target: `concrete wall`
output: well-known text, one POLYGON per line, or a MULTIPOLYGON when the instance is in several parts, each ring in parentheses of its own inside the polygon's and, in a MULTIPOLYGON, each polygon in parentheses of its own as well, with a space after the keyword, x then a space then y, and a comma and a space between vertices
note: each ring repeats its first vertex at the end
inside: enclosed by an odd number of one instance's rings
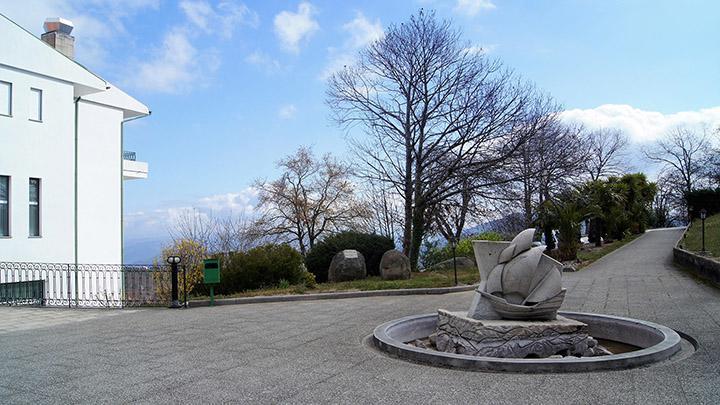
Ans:
POLYGON ((78 149, 78 263, 121 264, 121 191, 122 171, 121 122, 124 113, 120 110, 80 100, 79 106, 78 149))
POLYGON ((74 119, 73 88, 71 84, 17 70, 0 65, 0 80, 13 83, 13 117, 0 116, 0 175, 11 176, 10 209, 10 238, 0 238, 0 261, 72 262, 74 258, 73 220, 74 206, 73 186, 74 178, 74 119), (41 238, 29 238, 29 177, 41 178, 41 238), (43 89, 43 122, 30 121, 30 87, 43 89))
POLYGON ((683 239, 682 237, 673 250, 673 256, 675 262, 684 266, 700 277, 716 284, 720 285, 720 262, 694 253, 686 250, 679 246, 683 239))

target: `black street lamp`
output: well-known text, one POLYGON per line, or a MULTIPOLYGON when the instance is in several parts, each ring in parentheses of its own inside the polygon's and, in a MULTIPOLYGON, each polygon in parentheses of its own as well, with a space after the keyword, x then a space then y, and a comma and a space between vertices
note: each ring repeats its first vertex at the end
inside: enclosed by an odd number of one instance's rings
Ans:
POLYGON ((181 261, 181 257, 175 255, 173 256, 168 256, 166 260, 171 266, 171 303, 170 308, 181 308, 181 305, 179 304, 178 291, 178 265, 181 261))
POLYGON ((704 208, 700 210, 700 216, 702 223, 702 248, 701 252, 704 256, 706 254, 705 245, 705 221, 707 212, 704 208))
POLYGON ((453 257, 454 282, 456 287, 458 284, 457 272, 456 259, 456 241, 454 236, 451 236, 448 241, 452 251, 453 257))

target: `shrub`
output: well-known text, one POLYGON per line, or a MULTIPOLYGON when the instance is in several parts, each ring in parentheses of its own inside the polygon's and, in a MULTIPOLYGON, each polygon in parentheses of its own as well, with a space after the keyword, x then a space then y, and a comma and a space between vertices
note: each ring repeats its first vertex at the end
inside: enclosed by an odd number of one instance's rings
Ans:
POLYGON ((280 279, 278 286, 279 289, 286 289, 290 288, 290 282, 285 279, 280 279))
POLYGON ((293 284, 304 282, 303 276, 302 257, 296 250, 287 245, 268 244, 251 249, 246 252, 237 252, 229 254, 222 264, 220 290, 224 295, 247 290, 280 285, 283 281, 287 284, 286 288, 293 284))
POLYGON ((303 271, 302 276, 302 282, 305 287, 309 289, 313 289, 316 288, 316 278, 314 274, 309 272, 310 271, 303 271))
MULTIPOLYGON (((180 271, 178 287, 179 287, 179 296, 181 300, 185 297, 185 287, 187 284, 187 295, 203 290, 203 261, 207 256, 207 249, 201 244, 195 241, 183 239, 175 242, 171 245, 163 248, 161 256, 154 261, 157 266, 166 265, 165 261, 168 256, 177 255, 181 257, 180 271), (182 273, 184 267, 187 275, 184 283, 182 273)), ((156 294, 161 298, 165 299, 169 299, 171 294, 171 284, 169 271, 167 272, 158 271, 153 273, 154 282, 156 294)))
MULTIPOLYGON (((424 268, 430 268, 446 260, 452 259, 453 255, 452 249, 446 244, 441 247, 439 242, 435 241, 432 242, 428 241, 425 244, 420 260, 424 268)), ((472 240, 504 241, 503 235, 493 231, 488 231, 462 238, 457 244, 455 253, 457 257, 466 257, 474 259, 474 251, 472 245, 472 240)))
POLYGON ((309 272, 314 274, 318 282, 327 282, 328 270, 333 257, 339 252, 346 249, 353 249, 358 251, 364 256, 367 270, 368 276, 377 276, 380 274, 379 269, 379 264, 383 254, 387 251, 395 248, 395 244, 391 238, 372 234, 367 234, 356 232, 343 232, 328 237, 314 245, 307 254, 305 258, 305 263, 309 272))

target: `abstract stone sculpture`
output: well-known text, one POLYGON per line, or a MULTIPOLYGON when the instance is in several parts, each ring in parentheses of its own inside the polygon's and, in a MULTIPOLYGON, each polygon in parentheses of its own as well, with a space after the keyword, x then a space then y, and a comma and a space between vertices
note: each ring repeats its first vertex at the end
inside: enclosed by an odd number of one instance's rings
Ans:
POLYGON ((511 358, 562 356, 592 356, 609 354, 588 332, 588 326, 581 322, 557 316, 557 312, 563 301, 565 293, 561 281, 562 264, 543 254, 545 246, 532 247, 535 229, 527 229, 519 234, 510 242, 472 241, 481 277, 481 282, 468 315, 438 309, 438 323, 434 339, 438 350, 459 354, 511 358))
POLYGON ((332 259, 328 272, 328 281, 333 282, 352 281, 350 280, 364 279, 367 275, 364 256, 356 250, 348 250, 339 251, 332 259))
POLYGON ((380 263, 380 274, 383 280, 388 280, 409 279, 411 274, 411 267, 409 258, 399 251, 395 250, 389 250, 383 254, 380 263))
POLYGON ((557 312, 563 301, 565 293, 561 282, 562 264, 543 254, 544 246, 531 247, 535 229, 527 229, 519 234, 510 242, 472 241, 481 278, 481 282, 468 316, 475 319, 552 320, 556 319, 557 312))

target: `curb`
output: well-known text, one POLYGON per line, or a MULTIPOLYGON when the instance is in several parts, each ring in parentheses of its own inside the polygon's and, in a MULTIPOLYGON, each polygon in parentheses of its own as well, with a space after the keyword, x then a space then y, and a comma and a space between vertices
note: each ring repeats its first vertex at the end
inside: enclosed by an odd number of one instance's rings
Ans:
POLYGON ((720 262, 711 258, 703 256, 691 251, 687 250, 681 245, 689 228, 688 225, 683 233, 673 248, 673 259, 674 263, 684 266, 692 274, 706 281, 710 282, 716 286, 720 286, 720 262))
MULTIPOLYGON (((389 296, 420 295, 439 295, 451 293, 470 291, 476 289, 478 284, 464 286, 433 288, 396 289, 384 290, 360 291, 309 294, 301 295, 288 295, 245 297, 216 299, 214 305, 232 305, 262 303, 279 302, 306 301, 370 297, 389 296)), ((209 300, 188 301, 188 308, 198 307, 209 306, 210 302, 209 300)))

